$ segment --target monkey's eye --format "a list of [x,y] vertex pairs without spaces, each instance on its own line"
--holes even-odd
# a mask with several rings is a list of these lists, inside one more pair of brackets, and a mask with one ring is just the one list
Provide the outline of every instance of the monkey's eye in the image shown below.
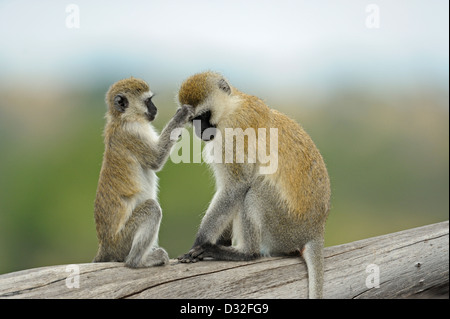
[[124,96],[120,94],[114,97],[114,106],[116,110],[122,113],[125,112],[125,111],[128,106],[128,99]]

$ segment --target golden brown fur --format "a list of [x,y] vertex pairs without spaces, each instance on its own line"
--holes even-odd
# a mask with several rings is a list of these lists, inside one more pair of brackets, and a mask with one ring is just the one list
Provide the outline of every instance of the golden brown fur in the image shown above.
[[[326,219],[329,210],[330,184],[325,164],[321,155],[310,137],[300,125],[279,111],[271,109],[258,97],[245,94],[233,87],[232,94],[238,102],[239,106],[231,113],[227,114],[217,127],[223,132],[224,128],[240,128],[244,130],[248,128],[253,128],[258,136],[258,128],[266,128],[266,134],[272,128],[278,128],[278,156],[279,164],[276,173],[265,176],[277,189],[291,212],[299,217],[303,217],[310,210],[325,212],[322,216],[314,216],[321,220]],[[207,99],[211,88],[211,79],[221,75],[213,72],[204,72],[192,76],[183,83],[179,91],[178,97],[181,104],[187,104],[197,107],[199,103]],[[229,166],[231,172],[237,176],[241,173],[239,168],[242,164],[229,163],[224,165]],[[319,202],[323,202],[324,207],[314,207]]]
[[[180,103],[194,106],[196,117],[202,120],[202,130],[206,127],[216,128],[220,133],[217,137],[204,139],[210,145],[220,145],[222,153],[222,161],[210,163],[216,178],[217,191],[203,219],[191,250],[178,258],[183,262],[193,262],[209,257],[221,260],[247,260],[257,258],[262,255],[288,255],[301,251],[307,263],[309,276],[309,297],[314,298],[322,298],[323,274],[323,240],[325,223],[330,207],[330,182],[323,158],[310,137],[299,124],[280,112],[269,108],[261,99],[241,92],[227,83],[219,73],[205,72],[188,77],[181,86],[178,96]],[[278,143],[275,152],[277,156],[277,169],[270,173],[261,173],[261,168],[269,166],[258,157],[257,162],[250,162],[247,157],[244,163],[237,161],[237,149],[231,164],[223,160],[227,153],[225,140],[230,129],[241,135],[240,139],[250,137],[245,133],[247,129],[265,142],[265,150],[257,149],[261,144],[250,144],[249,139],[244,140],[244,154],[249,154],[250,145],[255,145],[257,154],[269,154],[272,150],[271,128],[277,132],[277,139],[273,141]],[[231,235],[233,246],[229,247]]]

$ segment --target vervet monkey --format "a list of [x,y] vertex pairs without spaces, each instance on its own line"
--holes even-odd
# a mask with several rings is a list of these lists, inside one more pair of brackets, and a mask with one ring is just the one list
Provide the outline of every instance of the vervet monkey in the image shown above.
[[[215,176],[217,190],[203,218],[191,250],[178,258],[182,262],[195,262],[207,257],[219,260],[250,260],[265,256],[302,255],[307,265],[309,277],[309,298],[319,298],[323,297],[323,252],[325,224],[330,207],[330,183],[326,167],[322,157],[309,135],[296,122],[285,115],[268,107],[261,99],[246,94],[231,86],[222,75],[212,72],[204,72],[192,76],[183,82],[178,93],[179,104],[193,106],[195,110],[194,120],[198,120],[200,125],[195,126],[195,133],[208,144],[215,143],[221,147],[222,157],[227,155],[224,137],[230,128],[244,130],[253,129],[256,137],[267,141],[270,128],[278,130],[278,166],[275,172],[268,174],[261,174],[261,168],[265,165],[259,159],[242,163],[237,161],[237,153],[231,162],[208,160]],[[251,151],[251,143],[249,139],[243,144],[245,152]],[[258,143],[256,154],[268,150]],[[245,137],[236,135],[236,146],[238,137]]]
[[155,173],[162,168],[167,159],[174,141],[170,139],[171,132],[185,124],[194,113],[191,106],[181,106],[159,136],[151,124],[158,112],[152,100],[153,95],[147,83],[140,79],[131,77],[117,82],[110,87],[106,95],[107,112],[104,133],[105,148],[96,196],[94,213],[99,246],[94,262],[124,261],[127,266],[132,268],[165,265],[169,260],[167,252],[158,246],[158,235],[162,212],[157,200],[158,179]]

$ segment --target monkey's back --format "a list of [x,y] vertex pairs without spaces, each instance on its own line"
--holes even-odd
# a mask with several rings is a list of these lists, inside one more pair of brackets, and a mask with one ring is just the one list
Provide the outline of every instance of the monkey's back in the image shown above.
[[[330,182],[324,161],[319,151],[310,137],[299,124],[285,115],[264,105],[258,98],[249,96],[241,109],[233,114],[235,126],[244,129],[253,128],[258,132],[257,128],[265,128],[266,134],[270,134],[270,129],[275,127],[278,131],[278,168],[273,174],[255,174],[258,170],[255,164],[244,163],[214,164],[214,173],[220,175],[218,180],[227,180],[231,179],[233,184],[248,183],[249,189],[245,197],[245,207],[252,207],[248,212],[261,228],[261,253],[274,256],[289,254],[301,249],[308,242],[313,239],[323,238],[324,228],[330,205]],[[266,135],[266,155],[270,148],[269,144],[270,138]],[[239,244],[240,238],[233,238]],[[239,221],[235,220],[235,225],[239,225]],[[231,121],[227,125],[233,125]]]
[[319,151],[309,135],[304,130],[299,124],[282,113],[275,110],[271,110],[269,127],[278,128],[278,169],[275,174],[265,176],[269,179],[279,188],[281,193],[290,210],[290,212],[301,218],[316,219],[318,223],[322,218],[324,223],[327,216],[329,208],[331,194],[329,176],[323,159]]
[[[96,223],[97,234],[100,246],[107,246],[114,250],[115,244],[123,242],[120,231],[131,215],[137,200],[133,200],[140,191],[140,186],[136,177],[139,169],[139,164],[129,151],[123,146],[123,142],[118,136],[114,135],[105,134],[105,148],[94,207],[94,215]],[[119,252],[124,249],[118,249]]]
[[[281,196],[290,213],[301,219],[308,218],[313,218],[320,222],[324,223],[329,210],[331,193],[328,173],[323,158],[311,138],[297,122],[277,110],[271,109],[258,97],[245,94],[235,89],[234,92],[241,98],[241,107],[236,110],[226,124],[230,127],[253,128],[257,133],[259,128],[266,128],[266,134],[270,134],[270,129],[275,127],[278,131],[278,167],[275,173],[264,175],[265,179],[277,188],[276,197]],[[266,153],[270,153],[270,137],[266,135]]]

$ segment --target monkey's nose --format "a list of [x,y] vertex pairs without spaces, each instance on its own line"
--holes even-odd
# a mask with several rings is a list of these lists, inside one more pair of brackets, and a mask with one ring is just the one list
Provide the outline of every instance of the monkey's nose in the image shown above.
[[145,104],[149,113],[153,113],[156,114],[157,110],[157,109],[153,102],[152,102],[151,98],[149,98],[145,100]]

